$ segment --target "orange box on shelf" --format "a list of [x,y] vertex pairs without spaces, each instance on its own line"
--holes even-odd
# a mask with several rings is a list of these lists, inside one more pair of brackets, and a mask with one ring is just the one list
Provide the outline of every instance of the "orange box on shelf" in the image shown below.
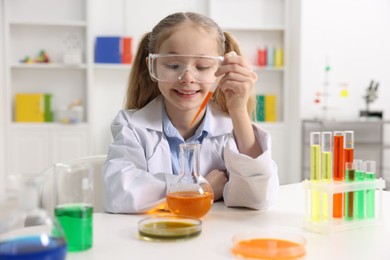
[[132,38],[130,37],[122,37],[122,64],[131,64],[132,62]]

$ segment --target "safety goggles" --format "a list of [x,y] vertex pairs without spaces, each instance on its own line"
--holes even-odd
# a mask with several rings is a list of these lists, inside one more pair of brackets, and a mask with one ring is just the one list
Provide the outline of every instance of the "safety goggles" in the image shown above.
[[148,61],[149,72],[152,78],[158,81],[172,83],[183,80],[187,72],[190,73],[196,83],[215,83],[216,79],[215,73],[220,66],[223,60],[223,56],[213,56],[191,55],[180,55],[168,54],[164,55],[158,54],[149,54]]

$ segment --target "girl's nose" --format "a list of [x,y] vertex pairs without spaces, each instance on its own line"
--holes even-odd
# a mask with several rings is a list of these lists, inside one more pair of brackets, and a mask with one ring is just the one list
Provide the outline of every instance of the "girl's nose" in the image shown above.
[[191,74],[189,69],[185,69],[178,78],[181,83],[195,83],[196,81],[192,74]]

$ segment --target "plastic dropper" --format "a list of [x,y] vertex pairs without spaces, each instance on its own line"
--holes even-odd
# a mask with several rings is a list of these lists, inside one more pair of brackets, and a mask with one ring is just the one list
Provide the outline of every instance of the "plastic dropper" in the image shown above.
[[208,102],[212,96],[217,86],[217,84],[213,84],[212,88],[210,89],[205,98],[202,102],[199,108],[191,122],[190,125],[191,126],[193,125],[196,119],[204,108],[205,108]]
[[[190,124],[190,126],[192,126],[196,119],[204,108],[205,108],[208,102],[212,96],[214,92],[218,85],[217,83],[214,83],[209,91],[206,96],[199,108],[195,115]],[[231,55],[237,55],[236,52],[232,51],[228,54]]]

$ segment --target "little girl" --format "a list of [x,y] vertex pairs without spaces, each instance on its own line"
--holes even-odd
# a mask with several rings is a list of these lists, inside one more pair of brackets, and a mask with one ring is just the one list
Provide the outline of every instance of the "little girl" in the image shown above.
[[[200,172],[212,186],[215,200],[223,199],[226,206],[237,206],[258,209],[267,208],[275,201],[279,185],[276,165],[271,156],[271,142],[269,134],[250,121],[256,108],[254,86],[257,76],[246,61],[240,55],[239,47],[231,35],[223,31],[211,18],[195,13],[174,13],[161,20],[140,42],[131,72],[127,94],[126,109],[120,111],[112,124],[111,129],[114,141],[110,146],[104,169],[105,211],[115,213],[142,213],[154,208],[164,200],[168,186],[179,173],[179,144],[184,143],[201,143]],[[205,97],[214,90],[212,99],[196,119],[192,121]],[[218,87],[214,92],[215,81]]]

